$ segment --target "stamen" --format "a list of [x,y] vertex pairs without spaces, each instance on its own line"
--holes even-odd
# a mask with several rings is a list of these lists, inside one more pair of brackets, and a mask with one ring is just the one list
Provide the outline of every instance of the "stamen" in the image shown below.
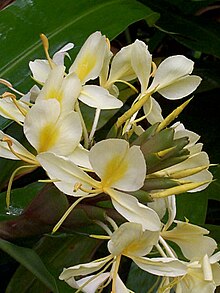
[[41,166],[40,165],[37,160],[28,158],[14,151],[12,147],[13,142],[12,141],[9,137],[6,136],[1,139],[2,142],[6,142],[7,143],[10,150],[17,158],[29,164],[37,166]]
[[124,80],[116,80],[113,82],[118,82],[126,84],[128,86],[137,93],[138,93],[138,90],[130,83]]
[[9,210],[10,204],[10,197],[12,185],[13,181],[15,176],[20,170],[28,168],[36,168],[36,165],[30,165],[26,166],[21,166],[16,169],[15,170],[12,174],[9,180],[9,181],[6,194],[6,206],[7,210]]
[[53,61],[49,55],[49,42],[47,37],[42,33],[41,35],[40,33],[40,39],[41,37],[42,42],[46,57],[48,61],[49,65],[51,68],[51,70],[54,66],[54,65]]
[[14,88],[13,88],[12,84],[8,81],[4,79],[1,79],[0,77],[0,84],[2,84],[6,86],[16,93],[22,96],[24,95],[24,94]]
[[21,113],[23,116],[26,116],[27,112],[25,109],[20,106],[17,100],[15,95],[9,92],[5,92],[2,96],[2,98],[11,98],[12,101],[17,108]]
[[80,190],[89,194],[91,194],[98,195],[98,194],[103,192],[103,190],[101,188],[91,189],[84,188],[82,185],[82,183],[78,182],[76,183],[75,183],[73,191],[76,192],[79,190]]
[[96,195],[92,194],[93,195],[86,195],[79,198],[70,206],[58,222],[54,227],[52,231],[52,234],[56,232],[60,227],[65,220],[75,207],[75,206],[79,204],[78,203],[82,201],[83,199],[92,197]]

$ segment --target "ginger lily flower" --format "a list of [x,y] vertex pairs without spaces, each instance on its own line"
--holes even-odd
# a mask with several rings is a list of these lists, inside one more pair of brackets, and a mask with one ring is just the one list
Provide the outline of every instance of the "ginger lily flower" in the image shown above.
[[130,149],[128,142],[122,139],[106,139],[95,144],[91,149],[89,153],[89,158],[93,172],[97,174],[100,179],[100,181],[94,179],[69,160],[58,156],[52,153],[43,153],[38,155],[37,158],[51,179],[56,179],[55,185],[63,192],[69,195],[78,196],[79,192],[84,192],[82,199],[88,196],[95,196],[98,194],[104,193],[110,196],[114,208],[124,217],[128,220],[139,223],[143,223],[145,229],[156,231],[160,230],[160,221],[158,216],[153,210],[138,202],[136,198],[128,193],[139,189],[143,184],[146,174],[146,164],[142,152],[138,146],[132,146]]
[[[108,244],[109,256],[87,263],[78,265],[64,269],[59,278],[66,281],[71,286],[78,289],[77,292],[81,290],[86,293],[95,292],[98,288],[106,286],[103,282],[108,279],[107,285],[112,279],[112,293],[127,293],[130,291],[125,286],[118,275],[118,270],[120,265],[121,257],[125,256],[135,261],[136,264],[147,271],[152,271],[167,276],[183,276],[186,272],[186,266],[177,259],[163,258],[152,258],[152,259],[145,257],[152,249],[153,246],[157,244],[159,235],[158,232],[147,231],[143,229],[142,225],[136,223],[128,222],[123,224],[108,237],[105,236],[105,240],[109,238]],[[111,266],[112,266],[109,274],[104,272]],[[78,276],[84,276],[76,282],[75,278]],[[83,277],[89,274],[93,274],[88,277]],[[94,272],[98,272],[95,276]]]
[[[148,120],[148,116],[151,124],[162,121],[161,106],[150,96],[154,93],[157,92],[168,99],[173,100],[182,98],[192,93],[197,88],[201,81],[200,77],[191,74],[193,70],[194,62],[182,55],[171,56],[167,58],[159,65],[157,69],[153,69],[152,74],[151,71],[152,60],[146,44],[143,41],[135,40],[136,46],[133,46],[131,54],[131,63],[138,79],[141,85],[141,91],[129,112],[125,114],[123,118],[134,120],[141,107],[144,106],[145,115]],[[116,127],[121,126],[125,121],[120,117]],[[150,75],[154,76],[152,83],[148,86]]]

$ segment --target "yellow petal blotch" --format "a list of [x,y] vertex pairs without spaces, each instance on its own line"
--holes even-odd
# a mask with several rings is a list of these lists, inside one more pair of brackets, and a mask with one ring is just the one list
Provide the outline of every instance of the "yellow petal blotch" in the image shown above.
[[44,152],[47,151],[55,145],[58,139],[59,135],[59,129],[56,129],[52,123],[48,123],[42,128],[39,136],[39,140],[38,153]]

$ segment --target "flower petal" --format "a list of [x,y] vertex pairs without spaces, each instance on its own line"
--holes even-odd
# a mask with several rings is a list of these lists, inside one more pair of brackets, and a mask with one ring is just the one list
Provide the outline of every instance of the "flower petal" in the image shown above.
[[217,247],[215,240],[211,238],[203,235],[209,233],[209,231],[203,228],[196,225],[191,224],[187,222],[175,221],[177,224],[177,226],[171,230],[167,231],[162,231],[161,234],[165,239],[175,242],[181,249],[185,257],[189,259],[200,258],[206,254],[210,256],[214,252]]
[[85,276],[85,275],[93,273],[97,271],[103,267],[112,257],[110,256],[106,257],[105,256],[104,260],[97,260],[92,262],[81,264],[76,265],[68,268],[64,268],[63,272],[60,274],[59,279],[62,280],[67,280],[70,278],[77,276],[81,276],[81,275]]
[[103,187],[114,187],[126,191],[133,191],[139,189],[143,184],[145,179],[146,173],[146,165],[144,157],[139,147],[133,145],[130,149],[128,142],[122,139],[107,139],[97,143],[91,148],[89,158],[92,166],[94,170],[101,179]]
[[60,106],[59,102],[55,99],[49,99],[51,100],[40,101],[33,106],[32,107],[27,114],[24,123],[24,132],[26,136],[29,141],[38,152],[38,153],[48,151],[54,152],[60,155],[66,155],[71,153],[76,147],[78,145],[81,138],[82,130],[80,119],[77,113],[72,111],[68,115],[60,117]]
[[[9,97],[4,97],[6,98],[0,98],[0,115],[5,118],[12,120],[13,120],[18,123],[24,121],[24,117],[25,117],[18,109],[14,103]],[[25,111],[28,111],[29,109],[29,108],[26,104],[19,100],[17,100],[17,104]]]
[[201,82],[202,79],[198,76],[191,75],[189,76],[183,77],[175,81],[171,84],[162,88],[159,86],[157,91],[163,96],[168,99],[173,100],[179,99],[184,97],[190,94],[194,91],[195,91]]
[[90,188],[98,183],[84,172],[80,168],[67,158],[55,155],[54,153],[42,153],[37,155],[36,159],[40,162],[41,166],[45,169],[51,179],[58,180],[53,183],[57,186],[57,188],[66,194],[71,195],[80,195],[78,194],[84,195],[84,192],[80,191],[74,191],[74,187],[76,183],[79,184],[81,183],[85,188]]
[[150,208],[138,202],[138,201],[135,197],[128,194],[111,189],[109,189],[108,192],[109,196],[111,197],[112,203],[115,209],[125,218],[129,221],[132,222],[138,223],[142,225],[144,230],[145,229],[151,231],[159,231],[161,228],[161,223],[157,213]]
[[56,65],[64,65],[64,57],[67,56],[69,57],[69,54],[66,52],[70,50],[74,47],[74,44],[73,43],[69,43],[67,44],[54,54],[52,59]]
[[148,90],[150,91],[151,90],[157,86],[157,90],[161,89],[171,84],[176,81],[180,78],[185,76],[191,74],[193,70],[194,62],[191,60],[182,55],[174,55],[176,56],[171,56],[165,59],[159,66],[156,72],[152,83]]
[[143,228],[141,224],[130,222],[126,222],[119,227],[111,236],[111,238],[108,243],[108,248],[109,252],[115,256],[122,254],[129,257],[133,255],[134,256],[143,256],[147,254],[152,250],[153,246],[157,244],[159,237],[159,231],[154,232],[152,231],[143,231]]
[[114,96],[110,94],[107,90],[99,86],[93,85],[86,85],[84,86],[83,86],[82,90],[79,96],[79,100],[91,107],[101,109],[114,109],[119,108],[123,105],[122,101],[121,101]]
[[35,59],[37,60],[31,61],[29,62],[29,66],[31,71],[33,75],[33,79],[38,82],[42,84],[45,83],[51,70],[51,69],[47,60]]
[[152,125],[158,122],[162,122],[164,119],[162,115],[162,110],[159,104],[154,98],[150,97],[146,103],[144,104],[143,109],[146,116],[147,121]]
[[128,81],[133,79],[136,78],[136,75],[131,65],[131,52],[133,44],[127,46],[122,48],[119,52],[117,52],[113,59],[111,64],[111,68],[108,80],[108,83],[111,84],[115,82],[117,80],[123,80]]
[[185,263],[177,259],[165,257],[156,258],[136,257],[132,257],[133,261],[143,270],[155,275],[162,276],[167,276],[172,277],[181,276],[185,275],[187,271],[187,267]]
[[143,93],[147,88],[150,75],[151,71],[152,58],[150,53],[149,53],[147,45],[143,42],[138,40],[136,40],[133,45],[132,47],[131,56],[131,64],[137,77],[138,78],[141,85],[141,92]]
[[97,78],[99,75],[102,68],[106,52],[107,46],[106,38],[101,33],[97,31],[89,36],[79,52],[74,62],[71,66],[69,70],[70,73],[75,72],[79,78],[82,84],[85,84],[88,80]]
[[[93,293],[97,292],[96,290],[110,277],[110,273],[108,272],[95,276],[96,275],[91,275],[80,279],[76,281],[74,277],[68,278],[70,279],[65,280],[71,287],[77,289],[83,286],[82,291],[82,292],[87,293]],[[88,284],[84,286],[83,285],[88,282]],[[88,280],[92,279],[91,280],[91,281]]]
[[0,157],[6,158],[14,160],[19,160],[19,158],[12,153],[9,148],[7,143],[3,141],[2,141],[5,137],[10,139],[10,142],[11,140],[13,150],[20,155],[29,159],[35,161],[35,156],[31,153],[21,144],[15,139],[7,134],[3,133],[5,132],[0,131]]
[[89,151],[83,147],[83,146],[79,144],[71,154],[66,157],[75,163],[75,164],[79,166],[84,167],[91,170],[92,168],[89,159]]

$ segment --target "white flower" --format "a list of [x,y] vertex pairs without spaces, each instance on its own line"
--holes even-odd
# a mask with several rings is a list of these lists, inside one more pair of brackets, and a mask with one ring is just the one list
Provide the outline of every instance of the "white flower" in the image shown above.
[[[135,257],[138,259],[147,254],[152,250],[153,245],[157,245],[159,233],[158,232],[144,231],[142,225],[140,224],[128,222],[123,224],[118,228],[109,236],[110,240],[108,242],[108,248],[110,255],[101,259],[96,260],[89,263],[82,264],[64,269],[59,278],[66,281],[70,286],[81,290],[86,293],[93,293],[108,279],[112,280],[112,292],[119,293],[128,293],[129,291],[121,280],[118,274],[119,265],[120,265],[121,256],[125,255],[127,257],[131,258]],[[78,276],[84,276],[76,281],[74,278]],[[110,272],[104,272],[111,266]],[[96,276],[93,272],[97,272]],[[178,276],[178,273],[174,274]],[[87,275],[90,276],[83,277]]]
[[139,223],[143,223],[145,229],[156,231],[160,230],[160,221],[158,216],[153,210],[138,202],[137,198],[127,193],[137,190],[142,186],[145,179],[146,171],[146,164],[142,153],[139,147],[133,145],[130,149],[128,142],[122,139],[106,139],[94,145],[89,152],[89,158],[92,169],[99,177],[100,181],[94,179],[69,160],[55,155],[51,153],[43,153],[37,156],[37,158],[51,179],[57,179],[58,181],[54,183],[61,191],[69,195],[78,195],[80,190],[75,187],[77,186],[83,191],[87,192],[88,196],[104,193],[110,196],[113,205],[116,210],[128,220]]

